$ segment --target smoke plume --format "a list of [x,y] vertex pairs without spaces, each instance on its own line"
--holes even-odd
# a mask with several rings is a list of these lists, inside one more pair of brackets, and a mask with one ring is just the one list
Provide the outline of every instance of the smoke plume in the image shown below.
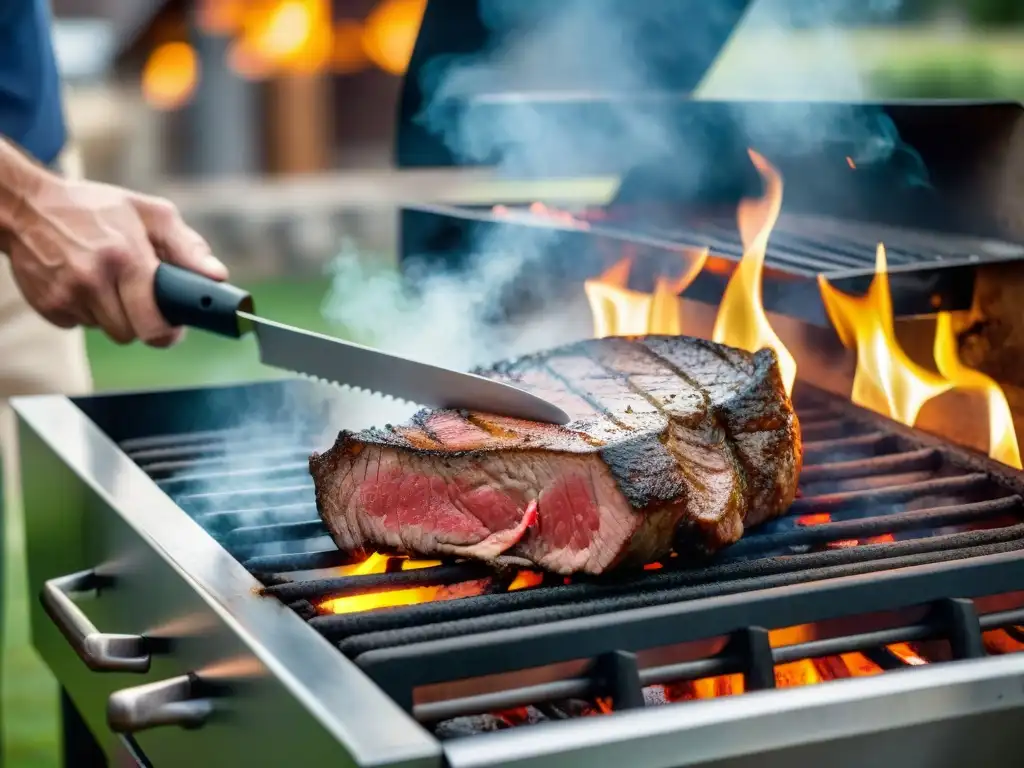
[[[654,166],[666,179],[699,185],[719,170],[715,158],[706,156],[704,129],[679,123],[674,106],[695,85],[694,74],[722,42],[714,33],[743,0],[481,0],[483,21],[492,33],[492,45],[475,55],[435,60],[421,73],[428,98],[419,119],[464,162],[487,162],[507,177],[623,174],[638,166]],[[489,230],[474,243],[471,257],[459,272],[410,272],[403,275],[364,259],[348,244],[331,266],[332,285],[321,310],[347,337],[413,358],[461,369],[588,335],[590,329],[581,284],[579,307],[558,304],[515,326],[500,322],[502,296],[515,281],[531,275],[549,255],[557,233],[546,229],[503,227]],[[745,21],[758,50],[742,52],[754,65],[744,77],[730,82],[717,67],[708,81],[720,87],[712,96],[757,100],[819,98],[859,101],[869,97],[836,23],[863,20],[884,21],[897,11],[897,0],[766,0],[755,2]],[[879,158],[900,150],[899,138],[882,113],[839,108],[822,115],[781,103],[734,112],[753,144],[782,136],[809,152],[835,136],[857,143],[864,157]],[[239,443],[256,446],[295,446],[296,454],[330,445],[338,429],[401,421],[411,408],[357,393],[335,393],[318,425],[288,426],[326,393],[307,395],[240,435]],[[250,526],[289,519],[272,489],[261,496],[261,476],[251,474],[253,451],[230,452],[220,465],[235,473],[238,488],[250,490],[242,509]],[[196,476],[179,480],[169,491],[202,499],[203,513],[239,511],[239,497],[226,494],[223,475],[208,483]],[[788,32],[799,25],[803,44],[826,65],[809,69],[786,68]],[[283,472],[307,487],[310,481],[301,460],[290,458]],[[548,109],[545,100],[569,104],[566,108]]]
[[[689,132],[674,113],[677,97],[685,97],[722,41],[721,28],[747,4],[742,0],[559,0],[481,0],[481,17],[491,36],[488,48],[472,55],[437,57],[420,72],[427,100],[418,121],[445,142],[460,162],[485,162],[507,177],[623,174],[636,167],[655,166],[675,186],[704,184],[721,169],[705,151],[707,137]],[[323,308],[325,316],[354,337],[400,354],[465,369],[535,347],[549,346],[588,332],[589,328],[546,313],[524,330],[493,323],[496,305],[510,284],[537,267],[551,241],[545,230],[503,228],[476,241],[467,267],[458,273],[399,275],[369,266],[349,249],[332,264],[333,286]],[[836,22],[885,21],[896,13],[899,0],[765,0],[753,3],[742,26],[756,32],[758,51],[739,53],[757,59],[756,72],[782,68],[788,99],[829,95],[856,102],[868,96],[850,52],[846,50]],[[754,146],[785,139],[810,151],[831,139],[856,144],[856,159],[866,161],[888,156],[899,148],[899,138],[883,113],[835,107],[824,117],[788,104],[735,109],[735,118]],[[799,76],[785,70],[787,35],[795,27],[804,27],[800,39],[829,65],[804,69]],[[734,96],[770,100],[774,91],[764,78],[754,78]],[[602,101],[600,110],[587,106],[593,100]],[[549,101],[568,105],[551,110]]]

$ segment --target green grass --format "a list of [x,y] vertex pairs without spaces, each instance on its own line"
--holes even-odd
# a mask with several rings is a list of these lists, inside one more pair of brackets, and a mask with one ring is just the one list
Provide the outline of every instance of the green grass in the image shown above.
[[699,90],[704,97],[756,99],[760,98],[850,100],[899,97],[994,98],[1024,99],[1024,33],[1004,31],[958,34],[933,30],[899,29],[836,30],[786,34],[751,29],[738,31]]
[[[52,768],[58,765],[59,751],[57,739],[58,709],[56,684],[31,646],[27,621],[28,608],[22,547],[23,536],[19,513],[7,509],[6,570],[3,580],[6,616],[0,713],[3,717],[5,755],[0,755],[0,765],[21,768]],[[104,390],[189,386],[259,379],[277,375],[259,364],[253,342],[219,339],[199,332],[191,332],[181,344],[169,350],[154,350],[138,345],[119,347],[95,332],[88,336],[88,349],[97,388]],[[320,304],[327,290],[327,282],[285,282],[250,286],[261,315],[325,333],[337,333],[320,317]]]

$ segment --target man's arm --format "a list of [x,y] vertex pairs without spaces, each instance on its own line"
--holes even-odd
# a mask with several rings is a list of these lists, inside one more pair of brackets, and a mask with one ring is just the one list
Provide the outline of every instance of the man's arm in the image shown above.
[[[48,175],[47,171],[0,135],[0,232],[7,233],[13,230],[16,221],[25,215],[26,200],[38,194]],[[0,246],[6,245],[0,241]]]
[[174,204],[112,185],[64,179],[31,160],[11,142],[0,137],[0,245],[8,254],[15,280],[28,303],[47,320],[60,327],[98,326],[120,344],[137,338],[153,346],[168,346],[180,338],[181,330],[170,327],[159,312],[153,294],[153,279],[161,259],[221,281],[227,277],[227,269],[212,255],[206,241],[182,220]]

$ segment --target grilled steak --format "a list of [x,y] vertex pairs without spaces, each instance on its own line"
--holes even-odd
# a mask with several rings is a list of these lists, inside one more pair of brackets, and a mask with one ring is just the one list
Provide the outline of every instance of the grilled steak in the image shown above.
[[491,560],[503,556],[522,559],[559,574],[600,573],[614,567],[652,562],[672,551],[715,550],[740,538],[744,529],[784,513],[795,495],[802,456],[798,421],[782,383],[775,353],[767,349],[751,354],[690,337],[649,337],[637,339],[608,338],[572,344],[496,366],[481,374],[508,381],[548,398],[567,411],[574,421],[563,427],[473,413],[439,410],[419,412],[408,425],[341,434],[330,451],[310,458],[318,511],[342,551],[395,551],[424,556],[455,556]]

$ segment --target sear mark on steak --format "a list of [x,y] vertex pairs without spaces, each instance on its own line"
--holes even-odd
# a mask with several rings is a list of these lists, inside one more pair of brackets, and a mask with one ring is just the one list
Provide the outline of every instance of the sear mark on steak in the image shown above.
[[569,412],[573,422],[564,427],[461,411],[421,411],[406,425],[341,434],[330,451],[310,457],[318,510],[338,547],[348,552],[401,551],[426,557],[453,556],[493,561],[500,556],[518,558],[558,574],[601,573],[618,566],[639,566],[676,552],[713,551],[739,539],[745,529],[782,514],[794,499],[802,458],[798,420],[784,389],[775,353],[768,349],[751,354],[687,336],[593,339],[499,364],[481,374],[506,381],[542,395]]

